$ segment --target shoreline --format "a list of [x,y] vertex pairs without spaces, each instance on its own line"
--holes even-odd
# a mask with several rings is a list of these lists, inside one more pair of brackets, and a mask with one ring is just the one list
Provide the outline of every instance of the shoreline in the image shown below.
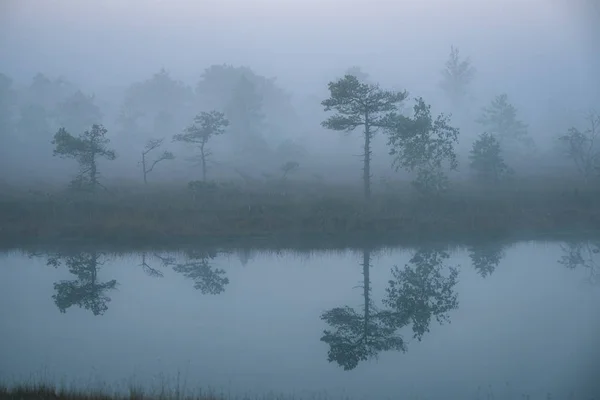
[[275,248],[352,248],[405,246],[435,242],[463,244],[482,241],[548,240],[581,236],[600,236],[600,190],[571,190],[563,186],[542,185],[534,187],[525,183],[517,186],[478,188],[457,188],[441,198],[422,200],[404,190],[376,194],[367,202],[352,190],[302,185],[250,188],[227,185],[212,187],[201,193],[174,187],[127,187],[111,193],[76,193],[65,191],[45,193],[26,191],[0,194],[0,250],[30,246],[67,246],[148,247],[201,246]]

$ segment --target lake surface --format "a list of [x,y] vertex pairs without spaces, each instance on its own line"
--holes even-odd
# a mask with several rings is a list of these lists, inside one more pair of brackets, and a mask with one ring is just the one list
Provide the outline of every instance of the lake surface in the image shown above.
[[564,243],[525,243],[454,249],[432,248],[303,253],[268,253],[241,251],[226,253],[198,251],[117,255],[102,252],[31,254],[16,252],[0,255],[0,380],[5,382],[50,381],[87,388],[106,385],[125,390],[134,384],[150,389],[180,387],[185,390],[208,389],[230,396],[275,394],[335,398],[489,398],[547,398],[594,398],[600,385],[594,383],[600,376],[600,247],[588,242],[568,245]]

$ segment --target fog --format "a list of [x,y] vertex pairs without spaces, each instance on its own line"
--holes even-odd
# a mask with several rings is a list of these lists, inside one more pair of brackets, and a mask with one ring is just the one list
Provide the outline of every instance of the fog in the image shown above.
[[[351,66],[357,66],[384,89],[407,90],[410,96],[404,103],[405,110],[412,108],[414,97],[422,96],[435,112],[452,114],[452,124],[461,130],[457,151],[464,158],[482,128],[473,122],[494,97],[505,92],[536,144],[536,153],[520,159],[526,172],[570,167],[569,161],[556,156],[556,138],[572,126],[582,126],[584,113],[600,105],[600,65],[598,9],[594,1],[566,2],[545,0],[447,1],[262,1],[116,1],[62,1],[5,0],[0,7],[0,72],[12,80],[10,102],[3,100],[2,179],[8,182],[68,182],[76,168],[75,162],[52,156],[54,133],[63,125],[75,137],[96,122],[105,125],[117,160],[101,164],[104,179],[141,180],[140,153],[149,138],[166,138],[162,149],[174,152],[176,160],[158,166],[151,179],[188,181],[201,174],[187,159],[193,154],[189,146],[170,142],[200,111],[224,110],[235,85],[240,75],[249,75],[260,93],[265,120],[259,131],[269,150],[263,153],[246,148],[237,153],[227,132],[209,143],[212,153],[211,177],[237,176],[233,169],[241,168],[251,175],[278,174],[279,165],[291,160],[299,162],[298,176],[310,177],[316,174],[350,182],[360,182],[361,132],[346,134],[327,130],[319,124],[328,117],[320,103],[329,96],[327,83],[342,77]],[[470,59],[477,73],[460,108],[446,99],[438,83],[451,46],[459,47],[461,56]],[[119,121],[132,86],[151,79],[164,68],[164,82],[137,95],[137,106],[144,115],[136,129]],[[373,180],[392,174],[385,135],[380,132],[373,141]],[[61,113],[56,108],[79,90],[92,98],[100,113],[75,107]],[[212,81],[199,86],[204,71],[211,66],[225,64],[236,68],[247,67],[218,82]],[[35,127],[34,116],[23,111],[33,104],[42,104],[46,122]],[[53,82],[44,96],[34,87],[33,77],[40,73]],[[282,143],[294,143],[302,155],[279,148]]]

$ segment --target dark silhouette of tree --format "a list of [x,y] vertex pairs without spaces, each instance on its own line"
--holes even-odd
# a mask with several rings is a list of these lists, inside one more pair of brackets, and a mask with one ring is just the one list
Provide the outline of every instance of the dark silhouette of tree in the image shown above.
[[76,275],[77,279],[69,281],[65,280],[55,283],[54,288],[56,292],[52,297],[56,305],[59,309],[61,313],[66,313],[67,309],[75,305],[90,311],[96,316],[101,315],[108,309],[108,303],[112,300],[104,292],[116,289],[117,281],[113,280],[106,282],[98,282],[98,270],[106,262],[101,260],[106,256],[102,253],[92,252],[73,255],[68,255],[60,254],[49,256],[47,260],[47,265],[55,267],[59,267],[64,263],[72,274]]
[[103,115],[99,108],[94,102],[94,96],[89,96],[80,91],[78,91],[56,105],[55,114],[58,125],[64,127],[67,131],[81,132],[94,124],[100,124],[102,120]]
[[467,92],[467,88],[474,78],[476,71],[468,57],[461,60],[458,47],[451,46],[449,57],[445,64],[445,68],[441,71],[442,75],[442,81],[440,82],[440,86],[453,103],[458,103],[462,101]]
[[[257,74],[248,67],[236,67],[229,65],[212,65],[206,69],[196,87],[196,95],[199,100],[198,109],[212,109],[234,111],[227,109],[233,106],[234,100],[239,95],[248,95],[247,101],[241,102],[251,106],[255,103],[251,99],[260,98],[260,107],[257,111],[269,121],[269,125],[288,126],[293,121],[299,122],[291,101],[291,96],[278,86],[275,78],[268,78]],[[227,116],[231,120],[233,128],[236,117],[226,112]],[[242,81],[243,77],[247,82]]]
[[282,178],[284,181],[289,173],[293,172],[299,168],[299,163],[294,161],[289,161],[287,162],[281,166],[282,173]]
[[558,138],[565,146],[567,155],[574,163],[578,171],[587,183],[592,177],[596,176],[600,167],[600,147],[597,139],[600,134],[600,114],[591,111],[586,118],[589,124],[583,132],[575,127],[569,128],[568,133]]
[[569,269],[586,269],[589,274],[586,280],[591,284],[600,284],[600,264],[598,259],[600,251],[600,242],[587,242],[567,243],[562,246],[563,254],[558,262]]
[[76,137],[72,136],[65,128],[60,128],[54,136],[52,143],[55,145],[54,154],[64,158],[74,158],[79,164],[80,172],[72,182],[73,187],[95,190],[97,186],[102,186],[98,179],[99,175],[97,163],[99,158],[105,158],[113,161],[116,157],[114,150],[108,149],[107,145],[110,141],[106,136],[107,130],[101,125],[94,124],[91,129]]
[[449,321],[448,312],[458,307],[457,295],[453,289],[457,282],[458,269],[450,266],[447,276],[442,273],[447,267],[443,264],[449,256],[446,252],[431,250],[419,250],[402,270],[396,266],[391,270],[393,279],[389,281],[389,286],[386,291],[387,295],[382,302],[383,308],[377,307],[372,300],[369,273],[371,253],[366,249],[363,253],[363,293],[364,301],[362,314],[347,306],[334,308],[323,313],[320,318],[333,328],[325,330],[321,340],[329,345],[328,362],[335,362],[347,371],[357,367],[360,362],[377,357],[380,352],[392,350],[407,352],[407,343],[399,332],[403,328],[412,325],[414,337],[420,341],[429,328],[432,317],[440,323]]
[[148,79],[132,84],[126,90],[117,121],[123,131],[130,136],[145,132],[152,132],[153,135],[162,136],[171,132],[175,131],[176,122],[186,115],[193,102],[193,90],[180,81],[173,79],[167,70],[163,68]]
[[206,181],[207,165],[207,161],[211,154],[206,145],[211,137],[224,134],[226,129],[229,125],[229,121],[225,117],[223,113],[215,111],[203,112],[197,115],[194,119],[194,123],[186,128],[184,133],[175,135],[173,140],[195,145],[197,146],[200,152],[200,161],[202,169],[202,173],[203,181]]
[[422,98],[417,98],[413,109],[414,117],[397,116],[393,125],[388,128],[390,153],[394,158],[392,167],[397,171],[401,168],[418,173],[412,184],[418,192],[426,196],[438,195],[448,188],[448,178],[443,170],[446,165],[451,171],[457,169],[458,164],[454,146],[458,141],[459,129],[450,126],[450,117],[443,114],[439,115],[434,119],[431,113],[431,106],[426,104]]
[[369,274],[371,253],[367,249],[363,253],[363,292],[364,302],[362,314],[347,306],[334,308],[323,313],[321,317],[333,330],[326,329],[320,340],[329,345],[328,362],[335,362],[346,370],[351,370],[357,367],[359,362],[376,357],[380,352],[391,350],[405,351],[406,347],[402,337],[396,331],[403,321],[398,321],[389,311],[377,309],[373,303],[370,296],[371,291]]
[[143,179],[145,184],[147,184],[147,175],[152,172],[155,166],[159,163],[165,160],[173,160],[175,157],[172,152],[166,150],[160,154],[157,158],[150,162],[146,158],[148,154],[154,150],[159,148],[163,145],[164,139],[152,139],[148,140],[144,149],[142,152],[142,157],[141,164],[143,172]]
[[[194,287],[199,290],[204,294],[210,294],[214,295],[222,293],[225,289],[225,285],[229,284],[229,280],[225,275],[224,269],[215,268],[210,264],[216,257],[218,253],[211,251],[192,250],[186,252],[187,261],[180,263],[176,263],[173,268],[175,272],[183,274],[186,278],[191,279],[195,282]],[[172,263],[175,263],[173,259]]]
[[492,243],[488,243],[484,244],[471,246],[467,250],[473,266],[479,275],[485,278],[493,273],[499,264],[501,260],[505,255],[504,246]]
[[17,132],[22,139],[26,139],[31,142],[32,140],[39,141],[43,141],[47,143],[47,139],[51,135],[51,131],[48,113],[44,107],[40,104],[34,103],[29,103],[20,107],[18,119],[16,123]]
[[360,82],[365,83],[371,83],[369,74],[363,71],[361,67],[357,66],[353,66],[349,68],[348,68],[345,73],[344,75],[350,75],[356,77]]
[[363,83],[355,75],[346,75],[342,78],[327,85],[331,96],[321,103],[325,111],[333,111],[337,113],[322,122],[322,126],[330,130],[351,132],[359,127],[363,127],[364,146],[363,151],[363,181],[365,198],[369,200],[371,193],[371,174],[370,170],[371,156],[371,143],[373,136],[379,128],[390,128],[399,105],[408,95],[406,91],[399,92],[383,90],[376,84]]
[[509,102],[507,94],[502,94],[495,97],[492,101],[489,106],[483,108],[480,117],[475,121],[482,125],[485,131],[496,138],[500,143],[502,147],[508,143],[525,145],[530,150],[533,146],[533,142],[528,133],[528,126],[518,118],[518,111],[516,107]]
[[13,87],[13,80],[0,72],[0,138],[4,139],[6,137],[10,136],[14,127],[12,119],[13,111],[17,99],[15,91]]
[[506,164],[503,157],[500,142],[493,135],[486,133],[482,133],[474,143],[469,156],[471,169],[476,173],[478,178],[482,181],[495,183],[508,175],[512,172]]
[[[458,276],[458,267],[448,267],[444,264],[449,257],[448,252],[430,249],[419,249],[403,269],[399,269],[396,265],[392,270],[393,279],[389,281],[389,286],[387,290],[387,295],[383,302],[394,313],[396,320],[403,323],[408,320],[412,325],[413,337],[421,341],[424,334],[428,332],[432,318],[436,319],[439,324],[450,321],[448,312],[458,308],[458,296],[454,291]],[[442,273],[445,269],[449,269],[449,274],[446,276]]]

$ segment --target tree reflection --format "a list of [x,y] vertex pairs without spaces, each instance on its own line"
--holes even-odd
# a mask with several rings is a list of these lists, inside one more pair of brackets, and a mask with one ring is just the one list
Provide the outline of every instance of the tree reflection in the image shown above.
[[[147,254],[142,252],[142,261],[139,265],[142,269],[149,277],[160,278],[164,277],[164,274],[159,270],[150,265],[150,264],[147,260]],[[154,253],[154,257],[159,259],[162,262],[163,266],[168,264],[167,262],[172,258],[162,257]]]
[[211,264],[217,255],[216,251],[192,250],[186,252],[187,261],[178,264],[174,259],[169,259],[163,258],[163,262],[173,265],[173,270],[184,275],[185,277],[193,280],[195,289],[199,290],[204,294],[210,294],[214,295],[222,293],[225,289],[225,285],[229,284],[229,280],[225,275],[224,269],[214,268]]
[[328,358],[329,363],[335,361],[346,370],[351,370],[357,367],[358,363],[377,356],[380,351],[395,350],[405,351],[405,344],[401,336],[396,333],[397,327],[392,321],[393,316],[388,310],[378,310],[374,305],[370,296],[370,252],[366,249],[363,253],[363,293],[364,299],[363,312],[359,313],[352,308],[348,306],[334,308],[323,313],[320,318],[326,321],[334,330],[325,330],[321,340],[329,345]]
[[[438,323],[442,324],[450,321],[448,312],[458,308],[458,296],[454,289],[458,276],[458,267],[448,267],[444,264],[449,258],[449,254],[443,251],[428,249],[422,249],[417,251],[406,266],[402,270],[396,266],[392,269],[392,275],[394,279],[389,281],[389,285],[384,303],[394,312],[397,321],[412,323],[413,337],[420,341],[425,333],[429,331],[431,319],[435,317]],[[450,270],[447,276],[443,274],[445,269]]]
[[425,333],[429,331],[430,322],[433,317],[441,324],[449,320],[448,312],[458,307],[457,295],[453,289],[457,282],[458,268],[450,267],[447,276],[442,273],[447,268],[443,263],[450,257],[446,252],[433,250],[418,250],[405,267],[401,269],[396,266],[391,270],[393,279],[389,283],[383,303],[384,310],[375,306],[370,294],[371,290],[369,273],[370,265],[370,252],[366,249],[363,253],[363,293],[364,301],[362,314],[347,306],[334,308],[323,313],[321,317],[332,329],[325,330],[321,340],[329,345],[328,361],[337,363],[346,370],[351,370],[357,367],[358,363],[376,357],[381,352],[390,350],[407,351],[406,343],[399,331],[403,328],[412,324],[413,336],[420,341]]
[[485,243],[487,244],[472,246],[468,248],[468,253],[473,266],[479,275],[484,278],[491,275],[495,271],[501,260],[505,255],[504,246],[490,243]]
[[588,273],[587,281],[592,284],[596,284],[600,283],[600,265],[598,262],[598,255],[600,252],[600,242],[579,242],[577,243],[568,243],[562,246],[561,247],[564,253],[558,262],[566,267],[570,269],[586,269]]
[[61,266],[64,263],[72,274],[76,275],[77,279],[73,280],[64,280],[53,284],[56,292],[52,297],[56,305],[59,309],[61,313],[66,313],[67,309],[75,305],[88,310],[91,310],[94,315],[102,315],[108,308],[108,303],[112,300],[106,294],[107,291],[116,289],[117,281],[113,279],[107,282],[98,282],[98,269],[106,262],[101,260],[106,256],[102,253],[96,252],[84,252],[74,255],[65,255],[61,254],[48,256],[47,265],[57,267]]

